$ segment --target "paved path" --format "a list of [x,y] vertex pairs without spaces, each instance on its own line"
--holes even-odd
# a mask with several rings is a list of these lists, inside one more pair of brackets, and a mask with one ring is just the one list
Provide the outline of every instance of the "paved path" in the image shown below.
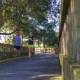
[[[58,75],[59,71],[60,70],[58,57],[52,54],[35,54],[37,55],[33,56],[31,61],[29,61],[27,57],[19,59],[12,60],[1,63],[0,64],[0,80],[50,80],[50,78]],[[57,79],[52,79],[55,80]]]

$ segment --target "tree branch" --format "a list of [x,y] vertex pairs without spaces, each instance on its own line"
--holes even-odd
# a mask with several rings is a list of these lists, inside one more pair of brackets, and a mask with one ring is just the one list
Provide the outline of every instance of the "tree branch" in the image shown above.
[[0,35],[10,35],[16,32],[16,30],[10,33],[0,33]]

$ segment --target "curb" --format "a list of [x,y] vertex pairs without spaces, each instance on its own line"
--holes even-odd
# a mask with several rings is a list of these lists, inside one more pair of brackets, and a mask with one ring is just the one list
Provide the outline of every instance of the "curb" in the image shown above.
[[20,59],[27,57],[28,56],[24,56],[22,57],[17,57],[8,59],[2,60],[0,60],[0,64],[1,63],[13,60]]

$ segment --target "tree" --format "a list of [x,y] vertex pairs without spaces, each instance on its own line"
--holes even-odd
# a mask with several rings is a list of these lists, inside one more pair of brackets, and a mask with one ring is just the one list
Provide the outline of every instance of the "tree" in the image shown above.
[[[31,1],[33,0],[16,0],[16,2],[14,1],[13,3],[13,0],[6,0],[6,1],[3,5],[3,16],[4,20],[3,18],[4,22],[4,23],[8,20],[9,21],[14,25],[15,25],[17,26],[13,28],[18,28],[22,30],[25,30],[26,28],[26,30],[34,28],[33,27],[33,20],[38,21],[39,24],[42,20],[43,22],[44,17],[45,19],[46,12],[48,9],[47,10],[48,2],[49,1],[43,0],[39,1],[37,0]],[[43,1],[47,3],[45,3],[43,5]]]
[[[3,18],[3,25],[2,27],[6,28],[4,27],[11,29],[9,30],[13,30],[14,31],[10,33],[12,33],[16,31],[17,30],[23,31],[21,32],[25,35],[27,35],[31,30],[37,38],[38,40],[42,40],[42,39],[45,35],[45,41],[47,45],[49,40],[47,39],[51,37],[50,35],[54,36],[56,34],[52,34],[54,33],[54,28],[56,27],[58,18],[60,17],[58,16],[60,9],[59,10],[60,5],[59,4],[59,0],[14,0],[16,1],[12,0],[5,0],[4,4],[3,2],[3,8],[2,6],[3,10],[2,12]],[[57,17],[57,20],[52,17],[52,16]],[[42,30],[39,26],[39,25],[43,27]],[[55,9],[52,8],[55,7]],[[52,43],[49,44],[52,45]],[[52,21],[49,21],[50,20]],[[46,32],[43,32],[44,31]],[[49,36],[46,36],[47,35]]]

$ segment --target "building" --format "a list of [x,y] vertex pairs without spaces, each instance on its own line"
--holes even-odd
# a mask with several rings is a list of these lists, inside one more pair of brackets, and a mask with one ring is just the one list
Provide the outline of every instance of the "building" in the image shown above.
[[59,39],[60,57],[60,59],[62,68],[63,80],[80,80],[80,0],[60,0],[62,1],[61,4],[61,11],[60,24]]

